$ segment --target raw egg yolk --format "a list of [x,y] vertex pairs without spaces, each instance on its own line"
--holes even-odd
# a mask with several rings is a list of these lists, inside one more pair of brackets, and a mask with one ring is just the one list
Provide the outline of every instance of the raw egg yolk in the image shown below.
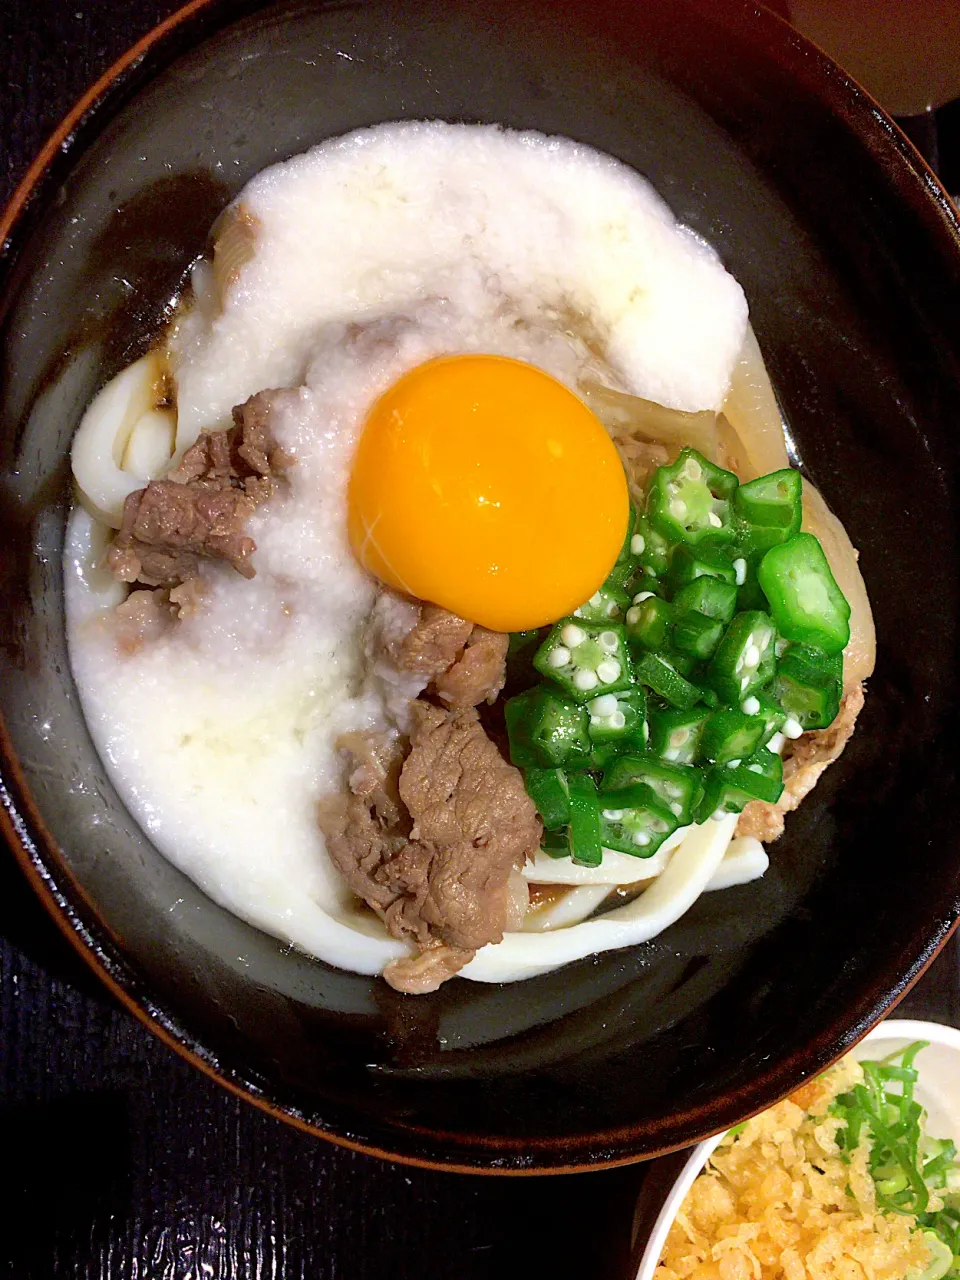
[[520,631],[544,625],[572,612],[595,592],[613,567],[626,534],[630,501],[622,463],[603,425],[578,397],[554,378],[520,360],[488,355],[464,355],[435,359],[403,375],[373,406],[359,441],[348,491],[350,540],[356,557],[369,573],[396,589],[449,610],[495,631]]

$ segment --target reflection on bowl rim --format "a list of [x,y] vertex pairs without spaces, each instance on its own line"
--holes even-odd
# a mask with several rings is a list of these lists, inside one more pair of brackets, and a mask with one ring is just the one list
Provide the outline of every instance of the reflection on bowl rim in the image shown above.
[[[726,1135],[724,1131],[696,1145],[692,1150],[666,1197],[647,1239],[636,1275],[635,1280],[652,1280],[666,1241],[669,1230],[690,1188],[703,1169],[709,1157]],[[851,1051],[858,1056],[861,1049],[878,1041],[904,1039],[909,1041],[924,1040],[956,1051],[958,1062],[957,1077],[960,1081],[960,1029],[941,1023],[909,1019],[890,1019],[879,1022]],[[958,1092],[958,1114],[957,1123],[960,1128],[960,1092]],[[922,1059],[917,1063],[922,1074]],[[960,1143],[960,1131],[954,1137]]]

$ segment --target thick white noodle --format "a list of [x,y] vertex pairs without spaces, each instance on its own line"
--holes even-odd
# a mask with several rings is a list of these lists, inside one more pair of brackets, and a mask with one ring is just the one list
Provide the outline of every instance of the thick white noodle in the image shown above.
[[165,365],[159,353],[151,352],[120,373],[105,386],[89,406],[74,437],[71,454],[73,473],[87,507],[110,527],[120,528],[124,501],[129,494],[142,486],[144,478],[122,468],[123,460],[132,433],[140,420],[158,407],[164,395]]
[[586,919],[598,908],[611,892],[611,885],[581,885],[566,890],[561,897],[541,907],[530,910],[524,919],[520,933],[540,933],[577,924]]
[[654,878],[665,869],[672,851],[678,847],[689,830],[690,826],[678,828],[651,858],[642,859],[604,848],[601,866],[594,867],[578,866],[569,858],[555,859],[541,849],[533,860],[525,865],[522,874],[530,883],[579,886],[594,885],[616,886]]
[[706,888],[720,864],[736,828],[736,814],[693,827],[670,860],[668,867],[646,891],[633,901],[598,918],[548,933],[517,933],[507,935],[501,943],[484,947],[462,972],[463,977],[482,982],[508,982],[533,977],[589,955],[641,943],[655,937],[684,914]]
[[[614,885],[590,882],[574,885],[560,898],[539,908],[531,910],[524,922],[521,932],[543,932],[561,927],[568,927],[585,920],[597,910],[613,890]],[[753,837],[739,837],[731,841],[719,865],[705,887],[705,893],[746,884],[763,876],[769,867],[769,859],[763,845]],[[653,879],[664,871],[678,842],[660,850],[655,857],[639,864],[650,874],[645,879]],[[604,851],[604,862],[610,855],[610,851]],[[684,834],[691,828],[682,828]]]
[[127,585],[117,581],[105,566],[105,554],[114,531],[90,514],[84,507],[76,505],[71,513],[67,526],[65,566],[66,572],[74,576],[81,586],[81,590],[73,590],[70,584],[67,589],[75,612],[71,620],[81,622],[123,602],[127,594]]
[[715,891],[745,884],[764,876],[769,866],[769,858],[761,842],[752,837],[739,837],[732,840],[722,861],[706,886],[706,891]]
[[144,484],[157,477],[166,469],[173,453],[176,431],[176,412],[169,408],[159,408],[148,411],[135,423],[124,450],[122,466],[124,471]]

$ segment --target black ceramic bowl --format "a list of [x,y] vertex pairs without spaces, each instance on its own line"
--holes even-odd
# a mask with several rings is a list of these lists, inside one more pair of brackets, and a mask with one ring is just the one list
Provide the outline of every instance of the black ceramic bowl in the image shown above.
[[[484,1171],[554,1171],[625,1162],[689,1143],[766,1105],[847,1048],[906,990],[945,939],[960,909],[957,821],[957,432],[960,421],[960,239],[945,196],[895,129],[843,75],[776,18],[752,4],[703,1],[430,0],[260,6],[197,2],[135,49],[76,110],[40,156],[4,223],[2,337],[2,686],[4,827],[28,876],[69,935],[128,1007],[195,1064],[273,1113],[342,1143],[419,1162]],[[120,804],[84,728],[65,653],[60,568],[71,434],[93,391],[150,342],[217,212],[256,170],[335,133],[399,116],[497,122],[565,134],[615,154],[649,177],[681,218],[711,241],[746,289],[756,330],[804,465],[859,545],[878,621],[879,660],[860,728],[848,752],[794,817],[761,883],[704,897],[682,921],[652,943],[503,988],[452,981],[432,997],[401,998],[381,983],[314,963],[223,912],[157,854]]]

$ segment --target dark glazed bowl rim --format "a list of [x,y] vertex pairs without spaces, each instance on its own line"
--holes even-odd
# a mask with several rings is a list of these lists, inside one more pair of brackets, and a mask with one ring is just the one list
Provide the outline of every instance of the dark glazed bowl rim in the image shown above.
[[[635,1150],[632,1129],[611,1130],[568,1140],[532,1140],[524,1149],[523,1167],[488,1167],[489,1151],[477,1151],[477,1163],[462,1163],[373,1146],[307,1122],[228,1071],[157,1003],[99,923],[97,909],[68,870],[26,786],[0,714],[0,829],[35,892],[65,937],[119,1002],[174,1051],[231,1092],[303,1131],[357,1151],[427,1168],[472,1173],[536,1175],[607,1168],[680,1149],[722,1128],[704,1105],[686,1112],[687,1141],[673,1141],[653,1152]],[[0,298],[4,295],[21,251],[63,174],[75,164],[89,143],[132,95],[183,51],[245,16],[270,7],[272,0],[191,0],[140,39],[90,87],[47,139],[0,216]],[[948,195],[907,138],[852,78],[773,12],[744,0],[735,0],[727,18],[732,25],[747,26],[775,53],[785,73],[797,80],[851,130],[866,149],[887,168],[901,197],[917,212],[927,234],[939,240],[940,250],[960,253],[960,226]],[[911,989],[960,923],[939,927],[931,920],[931,935],[893,989],[873,987],[868,1010],[847,1031],[834,1025],[811,1038],[792,1060],[782,1060],[725,1099],[726,1108],[738,1104],[741,1115],[756,1114],[790,1089],[788,1078],[811,1065],[837,1060]],[[604,1158],[592,1154],[613,1138],[625,1154]],[[712,8],[709,0],[686,0],[691,8]],[[438,1132],[430,1135],[440,1148],[446,1135]]]

